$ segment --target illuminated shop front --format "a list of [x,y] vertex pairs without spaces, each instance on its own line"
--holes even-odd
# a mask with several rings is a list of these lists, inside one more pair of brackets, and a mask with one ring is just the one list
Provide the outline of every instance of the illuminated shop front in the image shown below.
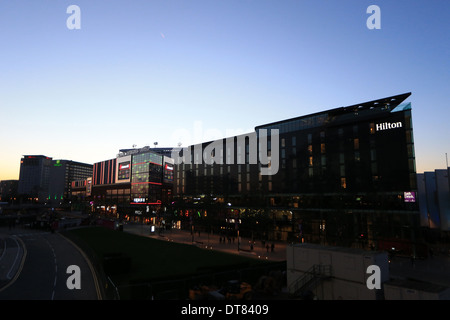
[[173,178],[173,160],[163,155],[157,153],[148,147],[138,149],[127,149],[121,150],[116,159],[109,160],[94,164],[93,194],[93,198],[97,212],[113,217],[130,221],[138,221],[146,223],[157,223],[156,219],[171,199]]

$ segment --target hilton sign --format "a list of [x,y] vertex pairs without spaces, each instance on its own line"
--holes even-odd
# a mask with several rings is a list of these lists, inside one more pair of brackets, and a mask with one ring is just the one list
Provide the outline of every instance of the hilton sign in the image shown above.
[[402,122],[398,122],[390,123],[386,122],[384,123],[376,124],[376,131],[380,131],[392,129],[399,128],[403,127],[402,126]]

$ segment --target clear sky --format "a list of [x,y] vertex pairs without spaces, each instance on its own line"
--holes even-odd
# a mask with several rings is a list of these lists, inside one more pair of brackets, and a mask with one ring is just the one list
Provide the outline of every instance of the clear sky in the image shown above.
[[[90,163],[114,158],[121,148],[141,147],[158,142],[159,147],[182,146],[251,131],[258,125],[412,91],[407,101],[412,102],[417,173],[445,167],[445,153],[450,153],[450,0],[209,0],[14,0],[0,0],[0,180],[18,179],[21,155],[33,154]],[[365,11],[371,5],[378,5],[381,11],[381,29],[369,29],[365,22],[372,16]],[[71,4],[80,7],[80,29],[68,29],[66,22],[73,15],[66,10]]]

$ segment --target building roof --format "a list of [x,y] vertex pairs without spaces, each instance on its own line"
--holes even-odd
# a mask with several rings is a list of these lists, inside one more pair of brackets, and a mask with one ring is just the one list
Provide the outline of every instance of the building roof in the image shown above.
[[[266,124],[255,127],[255,131],[269,127],[276,126],[299,120],[311,120],[309,127],[321,125],[334,119],[339,116],[351,114],[357,114],[366,111],[379,111],[392,112],[405,100],[411,95],[411,92],[397,95],[379,99],[353,105],[331,109],[311,114]],[[406,110],[411,108],[410,104],[405,107]]]

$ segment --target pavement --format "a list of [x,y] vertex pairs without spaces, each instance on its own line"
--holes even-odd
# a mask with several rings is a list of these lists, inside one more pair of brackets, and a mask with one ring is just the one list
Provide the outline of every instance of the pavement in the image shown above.
[[[251,257],[257,259],[263,259],[271,261],[286,261],[286,249],[287,243],[279,241],[271,241],[264,243],[260,241],[253,241],[247,238],[240,238],[239,242],[237,238],[222,238],[219,234],[197,233],[191,234],[189,231],[176,229],[162,231],[161,233],[156,229],[155,233],[150,232],[150,226],[139,224],[124,224],[124,231],[135,234],[161,240],[194,245],[198,247],[210,250],[214,250]],[[253,248],[250,246],[253,242]]]

